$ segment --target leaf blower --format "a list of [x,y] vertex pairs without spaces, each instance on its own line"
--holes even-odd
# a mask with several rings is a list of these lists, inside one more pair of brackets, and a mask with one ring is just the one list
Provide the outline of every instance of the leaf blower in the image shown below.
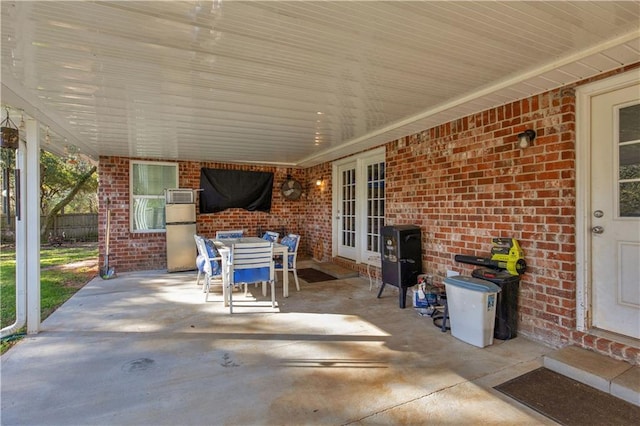
[[493,238],[492,242],[493,246],[491,250],[491,258],[487,258],[465,255],[455,255],[454,259],[457,262],[482,266],[494,269],[506,270],[512,275],[520,275],[524,273],[526,269],[526,263],[524,259],[524,254],[516,239],[512,238]]

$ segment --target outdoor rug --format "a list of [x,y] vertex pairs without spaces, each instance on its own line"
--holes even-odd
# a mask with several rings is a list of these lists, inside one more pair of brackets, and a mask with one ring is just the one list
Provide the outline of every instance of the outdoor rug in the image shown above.
[[548,369],[542,367],[494,387],[497,390],[559,423],[565,425],[626,425],[637,424],[640,417],[640,407],[632,404]]
[[326,281],[335,280],[336,278],[323,272],[313,268],[305,268],[301,269],[298,269],[297,272],[298,277],[304,280],[308,283],[313,283]]

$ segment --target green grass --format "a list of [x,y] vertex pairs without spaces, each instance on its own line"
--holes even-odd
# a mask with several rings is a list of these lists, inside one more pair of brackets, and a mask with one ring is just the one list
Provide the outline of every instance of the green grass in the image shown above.
[[[72,268],[64,267],[78,261],[97,259],[98,251],[95,245],[83,245],[71,247],[42,248],[40,252],[41,280],[41,320],[45,319],[91,279],[97,274],[96,266],[77,266]],[[14,249],[3,248],[0,254],[0,326],[3,328],[14,323],[16,318],[15,293],[15,278],[16,262]],[[7,350],[11,343],[3,341],[1,345],[1,353]]]

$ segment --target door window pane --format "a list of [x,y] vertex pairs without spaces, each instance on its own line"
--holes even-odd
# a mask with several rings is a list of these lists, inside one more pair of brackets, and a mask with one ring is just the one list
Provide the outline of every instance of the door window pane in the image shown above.
[[640,104],[622,108],[619,110],[619,122],[620,134],[619,140],[621,143],[640,140]]
[[619,162],[620,160],[619,175],[620,179],[635,179],[640,178],[640,142],[636,142],[619,146]]
[[619,131],[618,138],[619,145],[618,152],[618,173],[619,179],[618,183],[619,211],[620,217],[640,217],[640,104],[621,108],[618,113],[618,127]]

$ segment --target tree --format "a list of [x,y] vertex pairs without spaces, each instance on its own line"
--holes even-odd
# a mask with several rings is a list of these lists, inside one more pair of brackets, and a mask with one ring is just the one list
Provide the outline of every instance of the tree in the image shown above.
[[41,213],[46,216],[41,226],[41,235],[45,237],[52,228],[56,215],[64,211],[65,207],[76,204],[74,211],[97,212],[97,167],[87,162],[83,161],[73,154],[63,158],[42,150],[40,164],[41,180]]

